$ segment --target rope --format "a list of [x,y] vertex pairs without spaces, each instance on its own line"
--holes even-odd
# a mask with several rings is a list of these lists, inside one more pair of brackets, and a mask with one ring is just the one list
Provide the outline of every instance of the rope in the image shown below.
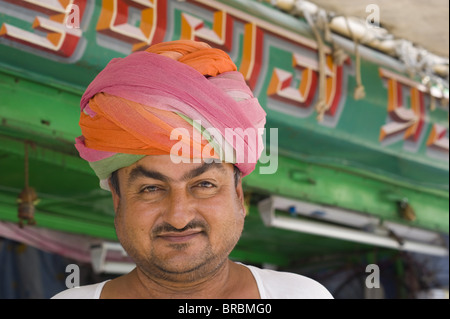
[[361,74],[361,65],[359,49],[359,42],[357,38],[355,37],[353,32],[349,24],[348,19],[349,18],[345,17],[347,28],[349,32],[350,37],[352,38],[354,42],[355,48],[354,55],[355,53],[356,73],[356,86],[354,90],[354,99],[357,100],[363,99],[365,96],[365,89],[362,83]]
[[343,49],[334,42],[333,43],[333,48],[332,46],[333,54],[333,63],[334,63],[339,66],[342,66],[344,62],[348,59],[348,56]]
[[326,99],[326,63],[325,46],[322,37],[313,20],[310,14],[304,9],[303,13],[307,21],[310,26],[315,37],[318,45],[319,67],[319,91],[318,100],[315,106],[315,108],[318,114],[317,119],[320,123],[323,119],[324,113],[328,110],[329,106],[327,106]]
[[426,84],[427,89],[430,96],[430,111],[434,111],[436,108],[436,99],[434,95],[432,94],[431,89],[432,87],[431,82],[429,79],[428,82]]

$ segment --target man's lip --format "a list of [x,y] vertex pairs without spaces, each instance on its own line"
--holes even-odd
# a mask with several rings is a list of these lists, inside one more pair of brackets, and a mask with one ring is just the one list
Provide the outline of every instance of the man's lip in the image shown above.
[[190,230],[192,231],[174,232],[163,233],[157,236],[159,238],[172,242],[182,242],[187,241],[203,233],[203,231],[199,230]]

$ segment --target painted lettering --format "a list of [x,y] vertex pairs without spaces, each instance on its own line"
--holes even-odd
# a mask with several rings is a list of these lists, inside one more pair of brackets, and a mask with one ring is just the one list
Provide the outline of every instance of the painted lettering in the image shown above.
[[[7,23],[3,23],[0,28],[0,36],[25,46],[25,48],[32,48],[51,53],[61,57],[68,58],[73,55],[81,38],[83,33],[80,28],[74,28],[70,23],[74,22],[79,24],[83,16],[87,4],[87,0],[55,1],[51,2],[47,1],[29,0],[25,1],[7,0],[12,6],[7,13],[12,14],[17,11],[21,13],[17,18],[22,18],[24,14],[33,16],[32,28],[47,35],[42,35],[38,32],[31,32]],[[28,10],[20,10],[25,7]],[[13,7],[18,7],[15,11]],[[66,23],[69,22],[69,27]]]

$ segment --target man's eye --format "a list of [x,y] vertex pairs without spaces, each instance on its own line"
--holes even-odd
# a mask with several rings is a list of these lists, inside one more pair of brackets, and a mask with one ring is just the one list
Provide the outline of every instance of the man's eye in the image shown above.
[[141,191],[142,192],[148,193],[152,193],[157,191],[161,189],[157,186],[148,186],[144,187]]
[[207,181],[203,181],[199,183],[198,182],[197,186],[203,188],[214,188],[215,186],[215,185]]

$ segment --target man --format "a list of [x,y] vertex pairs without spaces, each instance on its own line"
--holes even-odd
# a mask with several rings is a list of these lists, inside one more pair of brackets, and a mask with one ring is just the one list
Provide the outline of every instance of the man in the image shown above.
[[189,41],[172,41],[151,46],[144,52],[134,53],[122,59],[113,59],[88,87],[82,98],[80,124],[83,135],[77,139],[76,146],[82,158],[86,159],[99,177],[101,187],[111,191],[115,210],[115,226],[118,239],[128,254],[136,262],[136,268],[127,274],[112,280],[61,292],[52,298],[316,298],[332,298],[329,292],[314,280],[295,274],[262,269],[233,262],[228,257],[242,234],[245,216],[244,197],[241,179],[253,171],[263,148],[262,134],[266,115],[228,55],[201,42]]

